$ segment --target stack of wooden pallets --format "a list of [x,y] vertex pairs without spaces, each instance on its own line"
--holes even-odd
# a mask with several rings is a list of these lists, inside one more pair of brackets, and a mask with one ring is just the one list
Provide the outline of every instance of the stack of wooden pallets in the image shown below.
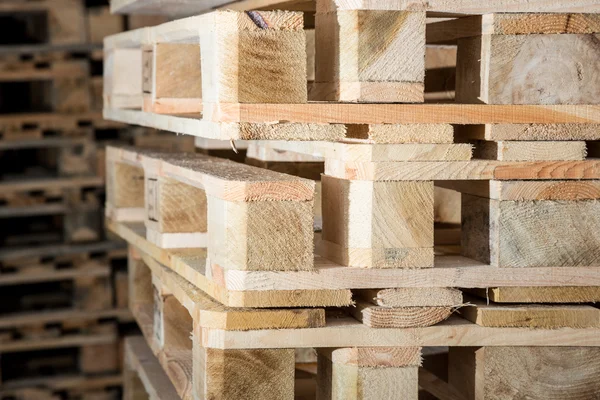
[[[241,140],[246,151],[246,164],[204,154],[145,150],[134,147],[109,147],[106,154],[107,222],[111,230],[129,242],[129,305],[145,336],[126,343],[126,394],[132,398],[290,399],[295,398],[344,399],[418,399],[420,389],[437,399],[590,399],[599,396],[600,310],[593,304],[600,299],[600,164],[595,157],[600,139],[600,45],[600,5],[594,1],[365,1],[319,0],[312,2],[242,1],[226,5],[235,11],[217,11],[111,36],[105,40],[104,114],[107,119],[196,136],[199,148],[216,139],[237,150]],[[139,0],[114,3],[113,10],[176,11],[175,4]],[[197,2],[186,1],[179,10],[209,11]],[[297,349],[317,349],[313,356]]]
[[[104,36],[165,21],[163,18],[125,17],[110,15],[107,2],[88,2],[81,0],[7,1],[0,3],[0,286],[3,300],[0,309],[0,399],[120,399],[122,382],[121,359],[122,334],[134,326],[127,305],[127,255],[122,242],[106,237],[103,222],[104,184],[104,149],[107,143],[148,145],[160,138],[154,130],[102,120],[102,41]],[[180,149],[193,148],[193,141],[177,143]]]

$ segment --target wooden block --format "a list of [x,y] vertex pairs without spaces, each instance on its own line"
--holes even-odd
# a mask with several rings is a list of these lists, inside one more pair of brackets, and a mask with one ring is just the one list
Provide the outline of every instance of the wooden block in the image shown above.
[[294,396],[294,349],[222,350],[202,347],[199,338],[199,332],[193,336],[194,344],[193,352],[194,372],[194,388],[195,398],[226,399],[270,399],[274,400],[287,399],[292,400]]
[[456,388],[461,390],[468,400],[480,399],[519,398],[542,399],[592,399],[600,390],[597,374],[600,369],[599,357],[600,349],[592,347],[484,347],[480,348],[464,347],[451,347],[449,355],[449,382]]
[[428,307],[400,307],[376,306],[369,302],[358,300],[355,307],[350,308],[351,314],[365,325],[374,328],[401,328],[424,327],[431,326],[447,319],[453,313],[453,307],[444,306]]
[[547,124],[502,124],[468,125],[460,126],[456,128],[456,137],[463,139],[470,139],[496,141],[556,141],[587,140],[600,140],[600,125],[594,124],[561,124],[549,123]]
[[125,20],[123,16],[119,15],[114,15],[110,13],[109,7],[106,6],[102,7],[95,7],[87,9],[88,13],[88,41],[91,43],[102,43],[105,37],[121,32],[125,30]]
[[210,14],[214,30],[201,35],[200,42],[202,65],[202,74],[209,77],[202,86],[202,97],[205,102],[214,103],[301,103],[307,102],[306,71],[306,47],[302,13],[282,11],[219,12]]
[[[200,54],[200,48],[199,44],[177,43],[156,43],[152,53],[153,57],[151,71],[151,103],[148,109],[144,103],[145,111],[170,114],[202,112],[202,80]],[[147,86],[144,91],[148,90]]]
[[459,40],[457,63],[457,82],[456,95],[457,101],[465,103],[482,102],[489,104],[597,104],[600,91],[600,71],[592,60],[597,58],[600,51],[596,34],[533,35],[487,35]]
[[587,328],[600,326],[600,310],[592,306],[582,305],[542,305],[538,304],[516,305],[505,305],[494,303],[488,304],[482,300],[469,298],[470,305],[462,308],[460,312],[461,316],[481,326],[490,327],[518,327],[541,328]]
[[106,185],[107,195],[107,212],[113,219],[120,220],[143,220],[145,215],[144,208],[145,189],[144,182],[144,172],[142,168],[128,164],[111,160],[108,149],[106,161],[107,181]]
[[365,124],[363,125],[347,125],[347,137],[355,139],[363,139],[378,143],[452,143],[454,128],[448,124]]
[[146,209],[147,240],[163,248],[182,248],[207,247],[207,202],[205,190],[164,177],[146,177],[146,193],[145,197]]
[[394,289],[377,289],[359,290],[355,294],[363,300],[382,307],[419,307],[444,306],[453,307],[463,303],[462,294],[461,290],[450,288],[398,288]]
[[316,74],[311,99],[318,100],[373,102],[402,102],[406,103],[423,102],[423,88],[425,65],[425,12],[356,10],[345,10],[326,13],[316,13]]
[[567,142],[551,141],[499,141],[495,142],[485,141],[477,141],[475,144],[474,158],[487,159],[506,161],[539,161],[562,160],[584,160],[586,157],[586,143],[583,141],[571,141]]
[[421,353],[420,348],[364,348],[350,349],[319,349],[318,353],[317,396],[318,400],[337,399],[414,399],[418,399],[418,367],[421,363]]
[[142,109],[143,105],[143,53],[141,49],[133,48],[119,48],[117,49],[107,49],[105,53],[104,70],[104,108],[123,108]]
[[591,303],[600,302],[600,287],[495,287],[487,289],[470,289],[469,292],[483,298],[487,298],[492,301],[498,303]]
[[328,245],[327,255],[335,261],[344,265],[379,268],[424,268],[433,266],[433,182],[375,182],[342,180],[323,175],[322,180],[323,234],[321,239],[334,245]]
[[516,268],[550,266],[562,267],[577,266],[596,266],[600,261],[600,254],[596,232],[600,223],[598,211],[599,203],[591,200],[569,201],[502,201],[462,194],[462,252],[465,256],[500,267]]

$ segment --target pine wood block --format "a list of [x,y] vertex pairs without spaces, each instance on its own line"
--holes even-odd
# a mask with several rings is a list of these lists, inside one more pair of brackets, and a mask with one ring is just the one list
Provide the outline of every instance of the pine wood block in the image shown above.
[[543,200],[539,201],[502,201],[462,194],[462,255],[499,267],[519,268],[549,266],[559,267],[580,266],[597,266],[600,261],[598,229],[600,222],[598,210],[600,203],[594,200],[564,201]]
[[343,180],[322,175],[323,238],[326,255],[342,265],[378,268],[424,268],[433,266],[433,182],[376,182]]
[[593,303],[600,302],[600,287],[495,287],[484,289],[469,289],[469,293],[473,293],[482,298],[486,298],[497,303]]
[[116,220],[143,220],[145,215],[144,206],[145,187],[144,184],[144,172],[141,167],[121,162],[114,161],[111,157],[112,152],[108,147],[106,161],[106,172],[107,176],[106,185],[106,193],[107,215]]
[[365,325],[374,328],[402,328],[425,327],[434,325],[447,319],[453,313],[453,307],[445,306],[434,306],[430,307],[416,306],[402,306],[398,307],[380,306],[376,306],[369,302],[357,299],[356,306],[350,308],[351,314]]
[[572,141],[566,142],[552,141],[478,141],[475,144],[474,158],[485,159],[490,159],[504,161],[519,161],[584,160],[586,157],[586,143],[583,141]]
[[183,248],[206,247],[207,243],[207,198],[204,190],[166,177],[146,177],[145,186],[146,219],[145,223],[147,228],[146,234],[149,241],[163,248]]
[[199,332],[193,335],[194,346],[193,351],[194,374],[193,379],[195,398],[226,399],[270,399],[275,400],[294,399],[294,384],[295,354],[294,349],[226,350],[201,347]]
[[224,200],[208,195],[208,256],[211,262],[227,269],[250,270],[276,270],[285,271],[313,270],[313,201],[266,201],[238,202]]
[[201,34],[200,43],[202,66],[202,75],[208,77],[202,86],[202,97],[205,102],[214,103],[303,103],[307,101],[306,41],[303,26],[303,14],[298,12],[273,11],[231,12],[219,11],[211,14],[213,30]]
[[459,311],[462,317],[481,326],[492,327],[518,327],[541,328],[587,328],[600,326],[600,310],[592,306],[584,305],[546,305],[536,304],[506,305],[494,303],[488,304],[483,300],[469,298],[469,306],[464,307]]
[[177,114],[202,112],[202,79],[200,53],[200,48],[199,44],[181,43],[156,43],[151,53],[152,63],[150,70],[150,84],[146,86],[144,91],[150,90],[151,96],[149,101],[144,103],[144,110],[149,112],[169,114]]
[[600,367],[600,349],[591,347],[483,347],[479,348],[467,347],[451,347],[449,355],[449,382],[463,393],[468,400],[479,399],[483,400],[518,398],[559,400],[557,399],[594,399],[600,391],[600,384],[597,378]]
[[403,399],[418,399],[418,369],[421,362],[421,349],[417,347],[409,347],[405,348],[360,348],[318,349],[317,399],[321,400],[336,399],[390,399],[394,398]]
[[347,10],[327,13],[316,13],[316,74],[311,99],[320,100],[371,102],[395,102],[414,103],[423,102],[425,59],[425,12],[355,10]]
[[460,39],[457,61],[457,86],[456,93],[457,101],[465,103],[482,102],[488,104],[598,104],[600,91],[600,70],[594,61],[598,58],[600,51],[597,34],[566,34],[558,35],[533,34],[529,35],[485,35],[473,38]]
[[394,289],[369,289],[356,291],[355,294],[361,299],[374,305],[385,307],[425,307],[442,306],[453,307],[464,303],[461,290],[450,288],[396,288]]
[[141,109],[143,105],[143,55],[142,49],[136,48],[117,48],[106,50],[104,65],[104,108],[124,108]]

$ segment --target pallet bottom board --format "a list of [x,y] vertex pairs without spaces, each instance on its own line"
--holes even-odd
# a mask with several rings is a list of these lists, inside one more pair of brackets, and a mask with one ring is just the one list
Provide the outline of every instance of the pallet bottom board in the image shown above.
[[420,328],[370,328],[350,317],[329,318],[325,327],[319,328],[267,330],[239,332],[210,329],[202,329],[202,336],[206,347],[225,349],[279,348],[362,347],[452,346],[577,346],[600,347],[600,328],[588,328],[578,329],[570,328],[548,329],[513,328],[489,328],[476,325],[457,316],[454,316],[445,321],[433,326]]

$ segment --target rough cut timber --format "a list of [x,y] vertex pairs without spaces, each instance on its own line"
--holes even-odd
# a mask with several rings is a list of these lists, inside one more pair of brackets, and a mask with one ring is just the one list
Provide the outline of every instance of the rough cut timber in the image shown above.
[[497,303],[593,303],[600,302],[600,287],[493,287],[484,289],[469,289],[468,292]]
[[363,124],[361,125],[347,125],[347,130],[346,137],[350,139],[360,139],[367,140],[374,143],[452,143],[454,130],[453,126],[449,124],[408,124],[404,125],[398,124]]
[[418,103],[424,101],[425,43],[425,12],[354,10],[340,10],[323,13],[317,13],[315,34],[316,44],[316,67],[315,82],[310,94],[312,100],[354,101],[363,102],[391,102]]
[[449,382],[456,388],[461,390],[468,400],[482,399],[517,398],[544,399],[554,400],[565,399],[581,400],[597,398],[600,388],[600,383],[597,378],[600,368],[600,349],[589,347],[485,347],[479,348],[468,347],[464,348],[450,348],[449,359]]
[[479,101],[488,104],[598,104],[600,91],[600,69],[596,61],[600,55],[600,45],[598,45],[598,34],[559,34],[499,35],[494,34],[471,38],[460,39],[458,44],[456,100],[460,103],[475,103]]
[[551,305],[529,304],[506,305],[494,303],[487,304],[484,300],[469,298],[467,306],[461,308],[459,315],[479,325],[489,327],[518,327],[541,328],[557,328],[568,327],[573,328],[600,327],[600,309],[587,305]]
[[384,289],[380,290],[376,289],[356,291],[356,295],[363,300],[378,306],[387,307],[424,307],[443,306],[454,307],[464,303],[461,290],[450,288],[397,288],[395,289]]
[[523,161],[584,160],[586,157],[586,143],[583,141],[571,141],[567,142],[555,141],[497,141],[493,142],[489,141],[476,141],[474,144],[474,158],[483,159],[488,159],[504,161]]
[[[109,164],[123,163],[143,168],[145,177],[146,221],[148,240],[167,246],[172,243],[176,247],[203,247],[201,231],[206,225],[208,254],[212,264],[231,269],[264,270],[311,270],[313,265],[313,221],[314,181],[294,177],[200,154],[182,153],[159,153],[151,151],[108,147],[107,158]],[[174,222],[183,219],[187,219],[187,226]],[[186,245],[170,241],[186,241]],[[186,199],[178,200],[181,195]]]
[[322,181],[323,233],[323,255],[342,265],[361,267],[382,268],[424,268],[433,267],[433,182],[375,182],[342,180],[323,175]]
[[325,400],[345,400],[390,399],[394,398],[410,400],[416,400],[418,396],[418,369],[421,364],[421,349],[417,347],[401,347],[397,348],[358,348],[318,349],[317,385],[318,389],[317,398]]
[[462,198],[462,255],[500,267],[521,268],[547,266],[563,267],[584,266],[598,266],[600,262],[600,246],[597,233],[600,226],[600,203],[596,200],[561,201],[547,200],[529,201],[496,200],[464,194]]

